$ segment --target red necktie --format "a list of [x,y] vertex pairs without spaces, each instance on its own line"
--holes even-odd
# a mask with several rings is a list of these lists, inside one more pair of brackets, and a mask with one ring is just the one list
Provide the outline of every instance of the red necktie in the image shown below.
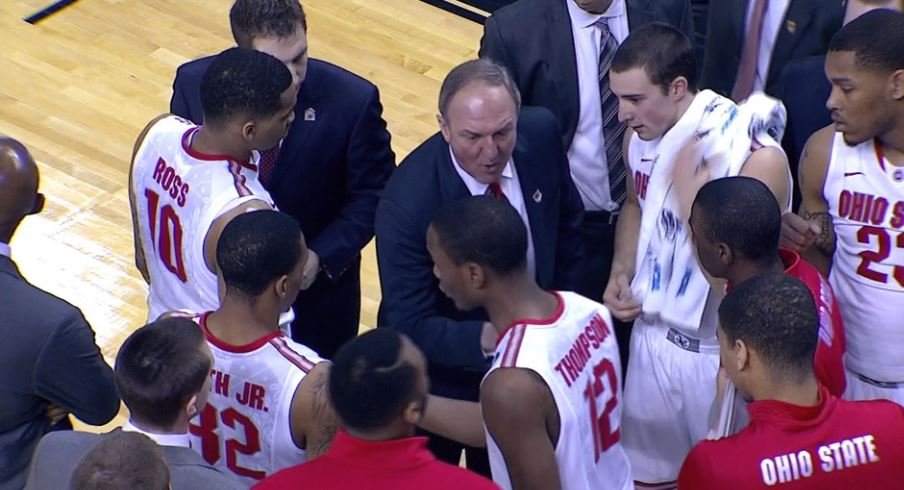
[[502,190],[500,185],[498,182],[494,182],[489,184],[488,188],[487,193],[493,196],[494,198],[508,202],[508,200],[506,196]]
[[275,168],[280,148],[280,144],[270,149],[261,151],[260,150],[259,173],[259,179],[262,184],[266,185],[269,183],[272,173]]
[[731,95],[734,101],[739,102],[747,98],[752,92],[757,73],[758,57],[761,40],[765,14],[768,4],[767,0],[755,0],[751,13],[746,34],[736,82]]

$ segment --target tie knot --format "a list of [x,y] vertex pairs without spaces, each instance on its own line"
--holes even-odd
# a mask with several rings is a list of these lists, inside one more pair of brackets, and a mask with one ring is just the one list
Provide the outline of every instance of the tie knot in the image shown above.
[[600,17],[594,24],[600,29],[603,35],[608,35],[610,32],[609,23],[609,19],[606,17]]

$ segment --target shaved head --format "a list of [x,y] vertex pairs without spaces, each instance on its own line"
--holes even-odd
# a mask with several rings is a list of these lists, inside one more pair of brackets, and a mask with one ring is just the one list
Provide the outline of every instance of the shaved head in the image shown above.
[[21,220],[27,215],[39,212],[43,206],[43,196],[37,193],[39,178],[38,170],[34,160],[26,148],[18,141],[8,137],[0,136],[0,241],[8,243]]

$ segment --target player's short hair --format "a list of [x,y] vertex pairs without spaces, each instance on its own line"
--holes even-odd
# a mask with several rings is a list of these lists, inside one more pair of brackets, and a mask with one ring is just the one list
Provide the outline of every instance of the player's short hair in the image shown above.
[[271,210],[258,210],[242,214],[231,220],[224,229],[218,241],[216,255],[218,265],[223,277],[227,290],[238,292],[250,298],[255,298],[261,295],[269,285],[282,276],[289,275],[297,266],[302,257],[302,236],[298,223],[290,216],[282,212]]
[[209,353],[202,350],[205,340],[200,327],[190,319],[182,317],[172,317],[158,320],[136,330],[124,341],[117,355],[114,370],[114,380],[121,397],[135,420],[160,428],[169,428],[177,421],[181,411],[190,398],[200,392],[211,369],[212,360]]
[[218,125],[237,117],[270,117],[279,111],[282,103],[281,96],[292,85],[292,74],[284,64],[269,54],[246,48],[230,48],[217,55],[201,79],[200,92],[204,124]]
[[520,91],[506,68],[502,65],[488,59],[478,59],[464,62],[451,70],[442,82],[438,103],[438,108],[441,115],[446,116],[449,104],[456,94],[472,82],[480,82],[491,87],[504,87],[512,98],[518,112],[521,108],[521,98]]
[[137,489],[156,490],[168,490],[170,486],[170,472],[161,448],[151,439],[140,433],[119,431],[103,437],[101,441],[83,456],[73,472],[70,482],[70,490],[133,490]]
[[461,265],[469,261],[488,268],[500,275],[507,275],[523,269],[526,265],[527,243],[527,230],[519,214],[511,205],[504,201],[491,196],[475,196],[456,201],[442,208],[435,216],[431,224],[443,249],[455,265]]
[[307,28],[306,17],[303,8],[298,0],[236,0],[230,10],[230,24],[233,36],[238,46],[247,48],[251,47],[253,39],[263,37],[283,39],[295,34],[299,28],[306,32]]
[[780,273],[765,273],[739,283],[722,301],[719,310],[720,326],[729,343],[742,340],[761,357],[774,376],[782,378],[796,377],[811,371],[818,340],[819,318],[812,294],[808,288],[796,278]]
[[711,241],[724,243],[747,259],[756,262],[776,257],[781,231],[781,211],[774,196],[767,186],[758,180],[750,177],[737,176],[717,179],[707,183],[698,191],[693,206],[693,213],[701,212],[703,229],[693,231],[705,234]]
[[697,63],[694,46],[683,32],[660,21],[644,25],[633,31],[618,48],[612,62],[611,71],[622,73],[634,68],[643,68],[651,83],[660,87],[666,94],[670,85],[677,77],[684,77],[687,81],[689,92],[696,92],[698,88]]
[[383,327],[366,332],[343,345],[334,356],[329,379],[330,399],[339,418],[346,427],[362,431],[378,429],[389,425],[400,415],[405,406],[417,396],[415,392],[418,375],[416,367],[401,358],[402,336],[392,328]]
[[863,14],[842,27],[831,39],[828,48],[829,52],[854,51],[857,65],[862,68],[886,72],[890,72],[904,68],[904,19],[904,14],[888,9],[877,9]]

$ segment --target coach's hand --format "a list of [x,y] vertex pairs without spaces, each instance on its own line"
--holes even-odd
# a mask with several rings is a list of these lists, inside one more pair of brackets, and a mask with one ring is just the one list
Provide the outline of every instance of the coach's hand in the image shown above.
[[320,259],[316,252],[308,248],[308,256],[303,268],[303,274],[301,290],[306,290],[313,284],[319,274],[320,266]]
[[815,241],[821,230],[820,224],[816,221],[812,220],[807,220],[791,212],[787,212],[782,217],[782,224],[780,246],[790,249],[796,252],[801,252],[809,248]]
[[641,304],[634,297],[627,274],[623,273],[617,273],[612,275],[603,295],[603,301],[614,317],[622,321],[626,322],[634,320],[641,312]]
[[49,420],[51,426],[55,425],[61,421],[68,416],[70,412],[67,410],[54,404],[50,404],[46,410],[45,415]]

